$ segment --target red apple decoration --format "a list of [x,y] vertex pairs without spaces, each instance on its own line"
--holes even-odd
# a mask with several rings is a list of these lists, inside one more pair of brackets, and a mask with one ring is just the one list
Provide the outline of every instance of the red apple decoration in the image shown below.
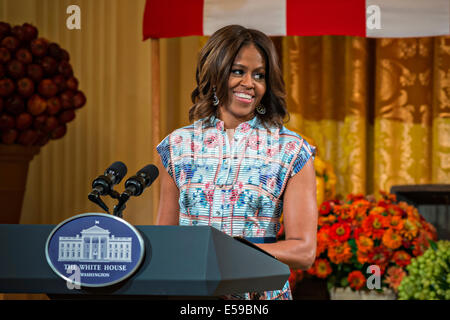
[[0,41],[5,37],[10,34],[11,30],[11,25],[5,22],[0,22]]
[[23,26],[16,25],[18,26],[14,26],[11,30],[12,35],[20,41],[25,41],[25,33],[22,27]]
[[2,143],[8,145],[14,144],[18,136],[18,131],[15,129],[10,129],[3,132],[0,132],[1,142]]
[[32,25],[28,23],[24,23],[22,26],[24,33],[24,35],[25,41],[30,42],[36,38],[37,38],[38,34],[38,32],[37,28]]
[[68,79],[67,78],[66,85],[67,89],[74,91],[77,91],[78,89],[78,80],[74,77],[73,76]]
[[47,100],[43,98],[37,94],[35,94],[30,98],[29,99],[27,104],[27,108],[28,112],[35,116],[36,116],[46,111],[47,107]]
[[36,64],[31,64],[27,66],[27,75],[35,82],[39,82],[42,80],[44,73],[43,69],[40,65]]
[[84,106],[86,102],[86,98],[83,92],[79,91],[77,91],[74,96],[73,99],[73,105],[75,109],[76,109],[80,108]]
[[18,131],[15,129],[9,129],[5,131],[4,130],[1,134],[0,132],[2,144],[6,144],[9,145],[14,144],[17,139],[18,135]]
[[59,74],[57,74],[52,78],[53,82],[57,85],[58,89],[58,92],[62,92],[66,90],[67,89],[67,85],[66,80],[63,75]]
[[48,143],[50,139],[60,139],[67,133],[67,124],[76,118],[76,110],[86,105],[86,98],[83,92],[79,90],[79,80],[74,76],[69,53],[58,44],[38,36],[38,29],[29,23],[13,26],[5,22],[0,22],[0,143],[7,144],[19,144],[27,146],[35,145],[42,146]]
[[48,46],[47,40],[46,40],[42,38],[38,38],[31,41],[30,46],[32,54],[37,57],[42,57],[46,55]]
[[60,46],[56,43],[50,43],[48,47],[48,52],[49,56],[50,56],[58,60],[58,61],[61,60],[61,50]]
[[70,56],[68,52],[64,49],[61,49],[61,59],[59,60],[68,62],[70,60]]
[[14,82],[10,79],[7,78],[5,79],[0,80],[0,96],[6,97],[10,95],[14,92],[15,88],[15,86]]
[[43,129],[43,131],[47,132],[51,132],[55,130],[60,124],[57,118],[53,116],[50,116],[46,119],[45,126]]
[[15,59],[10,61],[7,64],[7,71],[10,76],[15,79],[17,79],[23,77],[25,74],[25,67],[23,63]]
[[33,124],[32,124],[34,129],[44,131],[46,126],[46,122],[48,117],[46,114],[42,114],[37,116],[34,118]]
[[38,131],[37,134],[37,139],[34,145],[43,146],[49,142],[50,138],[49,134],[42,131]]
[[5,113],[0,115],[0,131],[3,131],[15,128],[15,118],[11,115]]
[[16,94],[11,96],[6,99],[4,109],[5,107],[5,111],[13,115],[18,115],[24,111],[25,109],[25,104],[23,98]]
[[47,75],[52,75],[56,73],[58,69],[58,63],[54,58],[49,56],[45,56],[41,61],[41,65],[44,71]]
[[73,108],[73,100],[74,94],[72,91],[68,90],[67,90],[60,94],[61,104],[63,109],[68,109]]
[[13,36],[8,36],[2,39],[4,40],[1,41],[1,45],[7,49],[13,52],[17,50],[18,49],[20,45],[20,40]]
[[58,90],[58,88],[54,82],[50,79],[43,79],[39,84],[38,88],[38,92],[43,96],[49,98],[57,94]]
[[32,129],[27,129],[19,134],[18,141],[18,143],[22,145],[29,146],[33,145],[37,140],[38,136],[37,131]]
[[50,137],[51,135],[51,139],[59,139],[63,137],[66,133],[67,129],[66,124],[62,124],[52,131]]
[[59,113],[62,108],[62,106],[60,98],[56,96],[52,97],[47,100],[47,114],[51,115],[55,115]]
[[17,81],[17,92],[23,97],[28,97],[32,95],[34,91],[34,82],[29,78],[23,78]]
[[3,47],[0,47],[0,63],[4,63],[3,64],[7,62],[11,59],[11,55],[9,50]]
[[67,61],[61,61],[58,66],[58,71],[66,78],[68,78],[72,76],[73,75],[73,71],[71,66],[69,62]]
[[26,112],[19,114],[16,119],[16,128],[20,131],[22,131],[29,128],[33,123],[33,116],[30,114]]
[[32,55],[30,51],[24,48],[20,48],[16,53],[16,59],[24,64],[29,64],[31,63],[33,59]]
[[58,119],[60,123],[67,123],[72,121],[75,117],[75,113],[73,109],[63,111],[59,116]]

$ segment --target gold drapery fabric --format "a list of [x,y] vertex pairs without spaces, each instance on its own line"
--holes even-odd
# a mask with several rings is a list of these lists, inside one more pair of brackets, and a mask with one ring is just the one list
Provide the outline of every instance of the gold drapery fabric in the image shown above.
[[318,148],[319,156],[333,164],[337,177],[336,192],[343,196],[349,193],[376,193],[380,190],[389,190],[393,184],[448,183],[450,176],[450,37],[395,39],[368,39],[356,37],[321,36],[317,37],[283,37],[283,67],[288,96],[288,107],[296,130],[311,138]]
[[[29,22],[37,27],[41,36],[57,43],[68,51],[75,75],[79,81],[79,87],[87,97],[87,104],[76,112],[76,119],[69,124],[66,136],[44,146],[30,164],[22,212],[21,223],[30,224],[36,223],[56,224],[74,215],[89,212],[103,212],[100,208],[90,202],[87,198],[93,180],[115,161],[123,161],[128,167],[128,177],[147,164],[153,162],[151,98],[151,58],[150,41],[142,42],[142,16],[145,4],[145,0],[0,0],[0,20],[15,25]],[[123,216],[133,224],[153,224],[152,190],[147,190],[138,198],[130,199]],[[70,16],[66,12],[68,5],[79,5],[81,13],[81,30],[69,30],[66,26],[66,19]],[[111,211],[116,201],[104,199]],[[123,192],[124,179],[116,191]]]

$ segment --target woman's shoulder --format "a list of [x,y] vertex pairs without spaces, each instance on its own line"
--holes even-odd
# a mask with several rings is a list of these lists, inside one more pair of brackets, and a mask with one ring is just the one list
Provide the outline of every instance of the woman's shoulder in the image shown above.
[[195,134],[196,134],[196,130],[203,129],[211,126],[211,120],[208,118],[203,118],[197,120],[190,124],[176,129],[171,132],[166,136],[173,138],[179,136],[191,136]]
[[281,145],[282,144],[299,144],[303,150],[305,148],[308,153],[315,154],[316,147],[310,144],[300,133],[293,131],[289,129],[284,126],[282,126],[279,132],[279,137]]

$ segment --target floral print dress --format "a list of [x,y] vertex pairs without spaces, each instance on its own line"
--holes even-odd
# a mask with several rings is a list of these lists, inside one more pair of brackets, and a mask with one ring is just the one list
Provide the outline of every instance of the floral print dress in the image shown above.
[[[239,125],[235,130],[233,139],[229,139],[224,127],[224,122],[214,117],[196,120],[193,124],[176,130],[170,134],[157,146],[163,165],[174,180],[180,192],[179,203],[180,210],[179,225],[210,225],[231,236],[240,236],[256,243],[276,241],[276,236],[280,228],[280,221],[283,205],[283,192],[289,179],[301,170],[307,161],[315,155],[315,148],[307,143],[300,135],[283,127],[279,128],[273,127],[266,129],[257,116],[250,120]],[[234,298],[251,299],[270,299],[289,300],[293,298],[287,281],[281,290],[235,295]]]

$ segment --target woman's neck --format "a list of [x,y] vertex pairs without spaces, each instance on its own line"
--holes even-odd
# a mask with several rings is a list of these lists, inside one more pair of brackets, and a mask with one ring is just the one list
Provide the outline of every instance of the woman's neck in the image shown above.
[[218,118],[224,122],[224,128],[225,130],[230,129],[235,129],[242,123],[246,122],[250,120],[254,117],[254,114],[251,114],[244,117],[237,117],[234,115],[228,112],[223,110],[223,107],[219,107],[218,112]]

